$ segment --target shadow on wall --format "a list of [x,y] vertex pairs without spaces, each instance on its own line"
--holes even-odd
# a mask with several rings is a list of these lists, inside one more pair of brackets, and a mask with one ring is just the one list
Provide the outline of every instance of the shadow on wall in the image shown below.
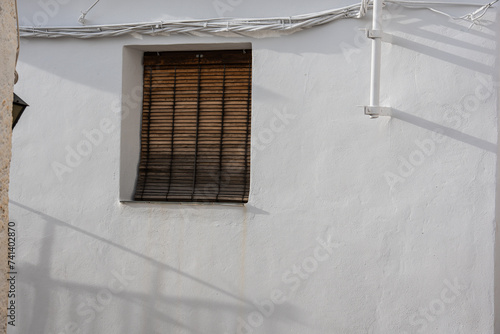
[[440,136],[445,136],[479,148],[479,149],[493,153],[497,153],[497,145],[476,137],[470,135],[453,128],[436,123],[399,110],[393,109],[391,117],[395,118],[414,125],[424,129],[429,130],[436,133]]
[[[484,47],[484,42],[490,41],[495,38],[495,33],[491,27],[475,27],[469,30],[466,23],[458,23],[451,20],[447,21],[443,16],[436,15],[436,17],[423,20],[418,19],[412,20],[406,18],[399,20],[394,20],[394,24],[391,25],[391,30],[395,32],[407,34],[406,38],[394,35],[388,37],[391,44],[425,55],[468,69],[488,75],[492,75],[496,59],[496,50]],[[466,34],[469,40],[450,37],[451,34]],[[438,33],[440,26],[445,26],[450,34],[446,35]],[[475,43],[470,42],[473,36]],[[467,53],[467,57],[462,55]]]
[[[243,333],[263,325],[266,329],[272,329],[278,323],[300,323],[296,308],[286,301],[277,305],[268,300],[256,301],[241,297],[230,291],[212,284],[136,251],[14,201],[9,203],[40,217],[46,222],[39,253],[38,264],[18,264],[18,282],[23,285],[21,294],[31,291],[33,299],[23,299],[31,305],[22,304],[22,317],[16,324],[17,333],[60,333],[104,333],[112,318],[120,321],[114,326],[115,332],[135,334],[139,332],[147,334],[159,333],[158,328],[178,329],[178,333],[194,334],[219,333],[234,334],[240,327]],[[144,261],[140,268],[128,268],[121,270],[111,270],[111,279],[107,285],[97,285],[77,283],[65,280],[63,273],[55,275],[51,272],[51,264],[54,258],[54,249],[56,230],[61,228],[72,230],[102,244],[106,244],[128,256],[136,257]],[[214,298],[204,299],[188,296],[162,294],[161,285],[174,284],[178,279],[210,291]],[[142,284],[136,281],[146,277],[138,274],[153,267],[146,283],[153,287],[148,293],[132,291],[131,285],[141,288]],[[108,304],[116,303],[115,298],[119,300],[120,305],[112,307],[115,311],[119,308],[119,319],[109,317],[109,313],[104,317],[100,313],[105,311]],[[189,318],[189,324],[178,319]],[[85,295],[87,300],[82,300]]]

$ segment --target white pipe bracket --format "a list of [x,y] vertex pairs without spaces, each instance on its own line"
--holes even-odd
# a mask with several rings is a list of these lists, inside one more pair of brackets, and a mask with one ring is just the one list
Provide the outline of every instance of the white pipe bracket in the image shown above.
[[367,29],[366,31],[367,35],[368,38],[372,39],[376,39],[380,38],[381,39],[383,34],[382,30]]
[[390,107],[370,106],[364,106],[364,111],[365,115],[367,115],[373,118],[375,118],[379,116],[391,116],[392,113],[391,112],[392,109]]

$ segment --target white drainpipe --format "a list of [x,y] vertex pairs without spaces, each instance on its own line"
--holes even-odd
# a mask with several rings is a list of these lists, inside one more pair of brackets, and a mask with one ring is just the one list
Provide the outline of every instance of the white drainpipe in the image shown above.
[[371,75],[370,88],[370,102],[369,106],[365,107],[365,114],[370,115],[371,118],[378,118],[379,115],[387,115],[387,108],[380,107],[380,87],[381,65],[382,32],[382,28],[381,24],[382,20],[382,0],[373,0],[373,16],[372,29],[367,32],[368,37],[372,39]]

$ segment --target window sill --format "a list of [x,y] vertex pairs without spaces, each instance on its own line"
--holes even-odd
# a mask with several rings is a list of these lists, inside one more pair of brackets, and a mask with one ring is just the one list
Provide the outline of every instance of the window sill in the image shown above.
[[155,201],[144,201],[124,200],[119,200],[120,203],[125,205],[130,204],[152,204],[173,205],[196,206],[212,206],[217,205],[221,206],[240,207],[244,207],[249,203],[242,203],[220,202],[177,202]]

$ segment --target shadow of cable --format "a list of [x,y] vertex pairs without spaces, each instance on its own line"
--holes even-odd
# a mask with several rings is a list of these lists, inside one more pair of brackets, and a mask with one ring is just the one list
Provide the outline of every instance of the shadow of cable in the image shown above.
[[488,75],[492,74],[497,53],[495,48],[490,43],[496,39],[495,22],[482,21],[483,25],[470,28],[468,23],[455,20],[447,20],[444,16],[433,14],[424,16],[417,10],[407,15],[396,17],[386,23],[387,27],[385,40],[392,44],[442,61]]
[[[492,68],[490,65],[483,63],[464,57],[460,56],[444,50],[440,50],[418,42],[407,39],[397,36],[391,36],[391,40],[392,44],[408,49],[412,50],[420,54],[425,54],[432,57],[466,68],[488,75],[491,74]],[[492,57],[494,56],[490,55]]]

